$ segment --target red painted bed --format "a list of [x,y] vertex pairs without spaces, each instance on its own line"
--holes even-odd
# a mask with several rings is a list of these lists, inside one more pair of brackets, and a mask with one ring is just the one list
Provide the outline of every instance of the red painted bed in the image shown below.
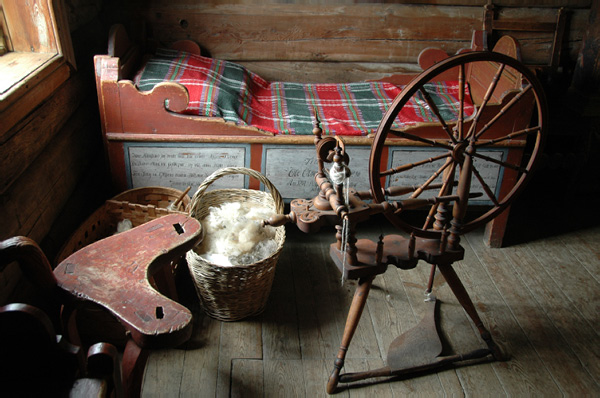
[[[150,185],[159,185],[182,189],[189,185],[194,188],[217,168],[228,166],[250,167],[266,175],[287,199],[312,197],[317,190],[312,179],[315,170],[313,136],[306,127],[292,129],[284,123],[270,120],[271,128],[251,125],[246,118],[237,115],[237,120],[215,113],[190,110],[190,91],[197,102],[197,93],[177,82],[177,70],[173,73],[177,60],[196,57],[212,74],[221,62],[201,57],[199,47],[190,41],[176,43],[171,47],[179,52],[171,53],[170,72],[163,75],[169,79],[159,83],[154,82],[150,91],[139,91],[141,71],[153,54],[143,54],[140,46],[130,41],[122,25],[111,28],[107,55],[96,55],[95,70],[103,137],[115,188],[121,190]],[[510,132],[521,131],[529,125],[534,103],[524,95],[525,99],[519,98],[518,106],[507,106],[522,90],[521,74],[508,72],[501,76],[489,98],[485,98],[496,67],[488,62],[475,62],[465,69],[465,86],[463,103],[466,109],[474,103],[474,110],[464,110],[464,118],[474,117],[476,110],[486,101],[485,109],[480,116],[482,121],[493,119],[499,112],[503,115],[486,131],[486,139],[503,138],[490,144],[490,150],[501,160],[492,164],[488,183],[497,195],[508,192],[518,178],[519,170],[505,165],[520,165],[528,135],[519,134],[506,138]],[[429,109],[430,115],[416,123],[400,126],[387,136],[384,149],[379,155],[383,171],[392,168],[399,162],[404,163],[406,156],[420,158],[432,156],[432,142],[447,140],[454,123],[449,119],[445,128],[431,114],[436,109]],[[373,138],[378,128],[344,129],[333,123],[324,133],[333,135],[339,130],[352,158],[353,182],[359,190],[368,187],[368,159]],[[386,106],[390,106],[393,99],[391,93],[398,92],[416,76],[408,74],[398,74],[369,84],[389,89]],[[488,244],[500,246],[504,233],[507,215],[506,211],[488,226]],[[440,50],[430,49],[421,52],[418,64],[424,69],[449,56]],[[516,58],[520,57],[518,43],[509,36],[499,41],[494,50]],[[315,119],[324,125],[331,119],[318,108],[327,101],[309,104],[315,109],[312,115],[305,115],[305,121]],[[230,187],[260,188],[258,182],[245,180],[241,177],[222,182]],[[434,78],[432,83],[458,82],[457,67]],[[280,83],[267,82],[271,94],[281,88]],[[483,198],[481,205],[493,205],[488,198]],[[436,108],[427,101],[424,108]],[[313,88],[302,87],[303,92],[308,92]]]

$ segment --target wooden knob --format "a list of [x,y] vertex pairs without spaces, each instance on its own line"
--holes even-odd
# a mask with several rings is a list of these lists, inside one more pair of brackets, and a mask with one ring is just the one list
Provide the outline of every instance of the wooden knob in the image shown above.
[[275,227],[281,226],[286,224],[289,222],[295,222],[295,213],[291,212],[288,215],[280,214],[273,216],[266,220],[263,220],[261,224],[262,224],[263,227],[269,225]]

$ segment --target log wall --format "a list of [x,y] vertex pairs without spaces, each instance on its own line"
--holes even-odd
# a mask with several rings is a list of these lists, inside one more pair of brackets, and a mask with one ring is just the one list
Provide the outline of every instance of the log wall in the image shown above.
[[[2,134],[0,145],[0,241],[19,234],[27,236],[38,242],[51,261],[69,235],[108,194],[108,180],[103,163],[103,153],[92,62],[93,54],[105,51],[108,28],[100,21],[101,1],[65,0],[65,8],[68,12],[72,40],[76,58],[77,70],[72,70],[69,79],[54,90],[52,94],[31,112],[16,121],[10,120],[10,128]],[[17,264],[13,263],[0,270],[0,306],[7,300],[26,300],[28,294],[27,283],[23,281]],[[7,127],[12,115],[3,115],[0,124]]]
[[[482,29],[486,0],[443,1],[439,0],[404,1],[400,4],[381,1],[278,1],[264,2],[231,0],[223,2],[181,0],[171,1],[157,0],[143,3],[130,2],[126,8],[128,15],[136,15],[148,23],[148,30],[160,43],[167,44],[183,39],[191,39],[198,42],[211,56],[241,63],[270,80],[334,81],[361,79],[363,72],[382,71],[415,71],[418,54],[426,47],[439,47],[450,53],[469,47],[473,30]],[[591,0],[545,0],[513,1],[493,1],[497,11],[497,18],[527,22],[554,22],[560,6],[568,8],[567,49],[565,56],[575,62],[584,30],[586,29]],[[548,62],[553,37],[546,33],[527,33],[505,32],[519,36],[524,63],[537,64]]]

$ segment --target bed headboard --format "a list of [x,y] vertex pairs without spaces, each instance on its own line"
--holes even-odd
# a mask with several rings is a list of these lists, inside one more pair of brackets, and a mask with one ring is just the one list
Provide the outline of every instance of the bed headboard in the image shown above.
[[120,24],[112,25],[109,33],[107,55],[119,58],[119,75],[117,79],[128,78],[135,73],[135,69],[139,67],[142,54],[142,47],[141,43],[136,43],[130,39],[127,31],[124,25]]
[[[483,81],[489,82],[496,72],[497,65],[486,62],[474,63],[472,68],[468,73],[467,79],[470,85],[471,95],[475,104],[480,104],[488,88],[488,84],[482,84],[478,77],[483,77]],[[507,68],[508,71],[512,71],[514,73],[503,73],[490,99],[490,103],[501,103],[504,96],[521,88],[521,75],[511,68]],[[521,60],[520,53],[520,48],[517,40],[510,36],[502,36],[494,47],[492,51],[504,54],[519,60]]]

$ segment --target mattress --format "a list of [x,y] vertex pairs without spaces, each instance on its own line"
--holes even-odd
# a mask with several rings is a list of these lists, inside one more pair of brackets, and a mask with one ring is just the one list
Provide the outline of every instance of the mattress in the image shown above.
[[[184,113],[208,117],[216,117],[243,126],[251,126],[274,134],[301,135],[311,134],[317,118],[325,135],[366,136],[375,132],[383,116],[403,88],[386,82],[316,83],[270,82],[236,63],[168,49],[159,49],[143,66],[136,75],[134,81],[140,91],[149,91],[162,82],[175,82],[185,86],[189,95],[189,103]],[[443,81],[425,84],[424,89],[432,99],[446,123],[450,124],[458,118],[458,81]],[[394,129],[406,129],[420,125],[438,123],[437,118],[419,92],[403,108],[393,125]],[[464,110],[466,118],[474,114],[474,108],[467,89]]]

